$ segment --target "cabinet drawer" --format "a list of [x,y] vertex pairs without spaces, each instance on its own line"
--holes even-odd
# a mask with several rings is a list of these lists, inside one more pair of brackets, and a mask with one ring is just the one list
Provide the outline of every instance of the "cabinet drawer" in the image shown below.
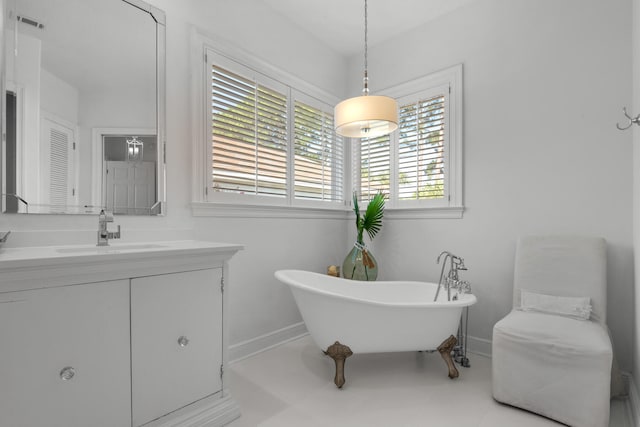
[[0,425],[16,427],[41,427],[98,426],[111,427],[130,426],[129,280],[116,281],[0,294],[0,420]]
[[222,363],[222,294],[220,286],[222,275],[221,268],[194,271],[131,279],[131,321],[132,403],[133,425],[139,426],[221,390],[220,368]]

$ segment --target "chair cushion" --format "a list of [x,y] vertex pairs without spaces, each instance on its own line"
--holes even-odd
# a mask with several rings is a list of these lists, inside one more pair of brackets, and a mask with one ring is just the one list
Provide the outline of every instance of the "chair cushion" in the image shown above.
[[529,342],[540,350],[545,349],[557,351],[566,351],[567,356],[577,353],[585,353],[606,354],[611,353],[611,343],[606,329],[597,322],[579,320],[563,316],[536,312],[526,312],[518,310],[514,310],[494,326],[494,333],[498,332],[513,341]]

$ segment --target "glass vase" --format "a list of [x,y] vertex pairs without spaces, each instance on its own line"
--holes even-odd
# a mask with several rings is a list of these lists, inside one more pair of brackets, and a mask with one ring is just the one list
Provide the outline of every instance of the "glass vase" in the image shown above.
[[378,268],[377,263],[371,252],[367,249],[365,245],[356,242],[351,250],[344,260],[342,267],[342,273],[344,278],[355,280],[368,281],[375,281],[378,274]]

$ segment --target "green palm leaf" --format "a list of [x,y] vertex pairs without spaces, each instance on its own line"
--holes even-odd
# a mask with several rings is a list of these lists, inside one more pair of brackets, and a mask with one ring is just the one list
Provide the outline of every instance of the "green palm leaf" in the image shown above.
[[384,194],[380,192],[375,195],[370,201],[362,218],[361,223],[361,228],[367,232],[371,241],[381,229],[385,203],[384,198]]
[[365,211],[364,215],[361,216],[356,192],[353,193],[353,208],[355,215],[357,234],[357,242],[363,244],[363,232],[367,231],[370,239],[372,240],[382,227],[382,221],[384,213],[385,197],[382,192],[377,193],[370,201]]
[[357,193],[354,190],[353,197],[353,204],[354,208],[353,209],[355,214],[356,220],[356,225],[357,229],[361,234],[360,222],[361,218],[360,217],[360,213],[358,203]]

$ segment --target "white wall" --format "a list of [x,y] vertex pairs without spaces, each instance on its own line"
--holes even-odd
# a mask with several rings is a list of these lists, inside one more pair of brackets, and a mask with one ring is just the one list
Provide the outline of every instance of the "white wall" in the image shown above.
[[[604,236],[608,242],[608,324],[612,330],[616,354],[623,369],[631,370],[633,303],[631,132],[619,132],[614,125],[623,119],[621,108],[631,104],[631,1],[569,1],[485,0],[460,10],[393,40],[370,48],[370,76],[373,92],[461,62],[464,66],[464,195],[466,210],[462,220],[388,220],[373,245],[383,278],[438,279],[437,253],[446,249],[465,258],[469,271],[465,273],[480,301],[471,311],[470,335],[490,340],[493,324],[507,313],[511,308],[514,249],[517,236],[529,234],[562,233]],[[353,57],[350,74],[358,78],[360,58]],[[360,82],[353,78],[351,90],[356,91]]]
[[40,73],[41,82],[40,105],[41,110],[53,114],[57,117],[74,124],[78,124],[79,97],[79,93],[77,87],[73,86],[46,70],[42,69]]

